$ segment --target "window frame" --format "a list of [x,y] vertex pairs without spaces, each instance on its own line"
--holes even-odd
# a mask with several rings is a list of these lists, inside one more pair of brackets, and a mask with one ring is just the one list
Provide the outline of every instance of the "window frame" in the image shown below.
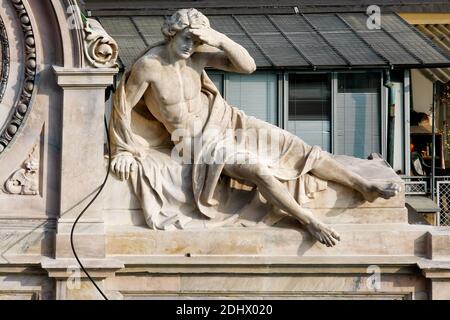
[[[278,80],[276,93],[278,94],[277,103],[277,113],[278,117],[276,125],[285,130],[288,128],[289,113],[289,74],[329,74],[331,83],[331,104],[330,127],[330,152],[335,154],[336,148],[336,116],[337,104],[338,82],[338,74],[343,73],[361,73],[376,72],[380,73],[380,137],[380,152],[382,157],[386,159],[387,155],[387,146],[388,100],[388,90],[384,85],[384,69],[372,69],[348,70],[320,70],[316,71],[290,70],[274,70],[264,69],[258,70],[254,73],[272,73],[278,76]],[[227,92],[229,78],[227,76],[228,72],[215,69],[208,69],[207,74],[220,74],[223,78],[223,97],[227,100],[228,93]],[[406,169],[408,158],[406,155],[405,159]],[[402,107],[406,110],[406,102]],[[405,96],[408,94],[405,89]]]
[[384,85],[384,76],[383,69],[365,69],[361,70],[329,70],[311,71],[289,70],[283,72],[283,104],[282,108],[283,110],[282,121],[283,129],[287,128],[289,117],[289,74],[330,74],[331,88],[331,102],[330,135],[331,153],[335,153],[336,149],[337,133],[335,129],[336,125],[337,96],[338,92],[338,74],[343,73],[361,73],[376,72],[380,73],[380,141],[380,150],[382,158],[386,158],[387,154],[387,118],[388,94],[387,89]]
[[282,118],[283,128],[285,131],[288,127],[289,115],[289,74],[300,74],[304,75],[309,74],[325,74],[330,75],[330,86],[331,94],[330,101],[331,99],[330,128],[330,152],[333,153],[334,151],[334,122],[335,116],[334,111],[335,101],[335,95],[333,85],[333,73],[329,71],[290,71],[284,71],[284,90],[283,109],[284,113]]
[[[364,69],[362,70],[348,70],[332,71],[333,75],[332,78],[334,82],[334,86],[332,94],[334,98],[332,102],[332,113],[335,114],[337,107],[337,97],[339,88],[338,79],[338,74],[349,73],[375,73],[375,72],[380,74],[380,82],[379,80],[380,88],[380,102],[380,110],[380,124],[379,128],[380,132],[380,152],[382,157],[386,160],[387,154],[387,124],[388,120],[387,107],[387,97],[388,95],[385,91],[386,87],[384,87],[384,73],[382,69]],[[333,137],[332,140],[332,146],[333,154],[337,148],[336,144],[337,138],[337,134],[336,130],[332,130]],[[333,128],[337,127],[335,121],[336,117],[335,116],[331,127]],[[386,98],[383,96],[386,95]]]
[[[269,73],[276,76],[275,89],[275,93],[277,96],[275,97],[276,105],[277,111],[276,109],[274,113],[276,118],[274,125],[284,129],[282,125],[282,121],[284,112],[283,97],[284,93],[284,89],[283,72],[279,70],[261,69],[262,70],[257,70],[251,75],[261,74],[265,74]],[[211,69],[207,68],[206,71],[208,75],[222,75],[222,96],[227,102],[229,97],[228,95],[230,78],[228,77],[233,73],[215,69]],[[242,75],[245,76],[245,74]]]

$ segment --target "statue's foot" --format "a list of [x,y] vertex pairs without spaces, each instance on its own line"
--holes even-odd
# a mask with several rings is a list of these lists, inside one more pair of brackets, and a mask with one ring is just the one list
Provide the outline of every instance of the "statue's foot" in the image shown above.
[[376,200],[378,198],[389,199],[399,194],[401,188],[400,187],[397,183],[373,183],[369,186],[367,191],[363,192],[364,197],[367,201],[372,202]]
[[336,245],[339,240],[340,242],[340,236],[336,231],[322,223],[318,221],[313,221],[308,225],[306,227],[307,229],[313,237],[323,244],[324,244],[328,247],[332,247]]

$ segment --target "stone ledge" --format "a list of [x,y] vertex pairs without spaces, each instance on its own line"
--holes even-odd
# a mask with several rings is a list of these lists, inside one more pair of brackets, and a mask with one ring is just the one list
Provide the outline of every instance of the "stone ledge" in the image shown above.
[[[124,264],[118,260],[108,259],[85,259],[81,258],[81,261],[87,271],[88,271],[92,278],[99,279],[114,277],[116,272],[124,267]],[[41,263],[42,268],[46,270],[51,278],[66,279],[70,277],[74,268],[78,268],[81,269],[75,259],[44,259]],[[80,275],[83,278],[88,278],[82,271]]]
[[383,273],[413,274],[418,272],[417,264],[428,260],[413,256],[373,256],[309,257],[275,256],[262,257],[258,256],[206,256],[196,255],[191,257],[177,256],[113,256],[109,257],[123,262],[125,267],[116,274],[148,273],[153,274],[171,274],[175,273],[192,274],[218,274],[222,273],[271,274],[315,274],[319,273],[338,274],[367,273],[370,266],[378,266]]
[[421,269],[423,274],[426,278],[435,279],[446,279],[450,280],[450,260],[448,261],[439,261],[427,260],[423,260],[418,263],[419,268]]
[[[370,256],[375,255],[414,256],[427,257],[428,253],[427,238],[427,232],[432,231],[433,227],[429,226],[398,224],[376,224],[368,225],[349,224],[332,226],[341,234],[341,241],[334,248],[328,248],[312,239],[310,235],[299,226],[289,225],[270,227],[198,229],[169,231],[155,231],[144,227],[122,226],[106,226],[106,256],[112,256],[141,255],[145,256],[176,255],[189,255],[268,256],[298,256],[304,257],[319,256],[329,258],[339,256]],[[450,228],[448,233],[450,238]]]
[[116,68],[87,68],[83,69],[73,68],[66,68],[57,66],[53,66],[53,71],[57,77],[57,81],[58,85],[64,88],[104,88],[110,85],[113,81],[113,76],[117,74],[119,70]]
[[192,255],[188,257],[181,255],[156,255],[152,256],[132,255],[111,255],[108,258],[122,262],[127,266],[138,265],[171,265],[175,266],[192,265],[246,265],[280,265],[284,266],[297,265],[328,265],[332,266],[339,265],[371,265],[375,264],[392,265],[413,265],[419,263],[429,262],[430,260],[422,257],[402,255],[378,256],[353,256],[309,257],[285,256],[229,255]]

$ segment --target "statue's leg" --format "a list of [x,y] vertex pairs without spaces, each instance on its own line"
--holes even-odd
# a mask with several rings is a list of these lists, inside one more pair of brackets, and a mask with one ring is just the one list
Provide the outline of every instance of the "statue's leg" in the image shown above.
[[260,192],[267,201],[278,208],[283,210],[297,219],[300,223],[304,224],[311,234],[322,243],[328,246],[334,246],[340,238],[338,233],[315,218],[311,212],[301,207],[290,193],[286,186],[271,174],[267,166],[259,164],[227,164],[224,169],[224,174],[234,178],[246,180],[255,184]]
[[393,183],[386,183],[372,182],[367,180],[355,173],[345,167],[331,157],[326,154],[317,164],[311,172],[315,176],[324,180],[333,181],[346,186],[360,192],[366,200],[371,202],[380,197],[386,199],[388,199],[398,194],[400,190],[400,185]]

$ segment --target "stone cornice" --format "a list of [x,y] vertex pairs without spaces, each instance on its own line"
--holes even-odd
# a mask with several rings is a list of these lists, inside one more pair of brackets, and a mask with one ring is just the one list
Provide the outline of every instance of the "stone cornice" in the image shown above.
[[96,88],[109,86],[112,82],[114,75],[118,73],[119,70],[116,68],[88,68],[84,69],[72,68],[65,68],[53,66],[53,71],[57,77],[57,81],[58,85],[64,88],[91,88],[96,87]]

